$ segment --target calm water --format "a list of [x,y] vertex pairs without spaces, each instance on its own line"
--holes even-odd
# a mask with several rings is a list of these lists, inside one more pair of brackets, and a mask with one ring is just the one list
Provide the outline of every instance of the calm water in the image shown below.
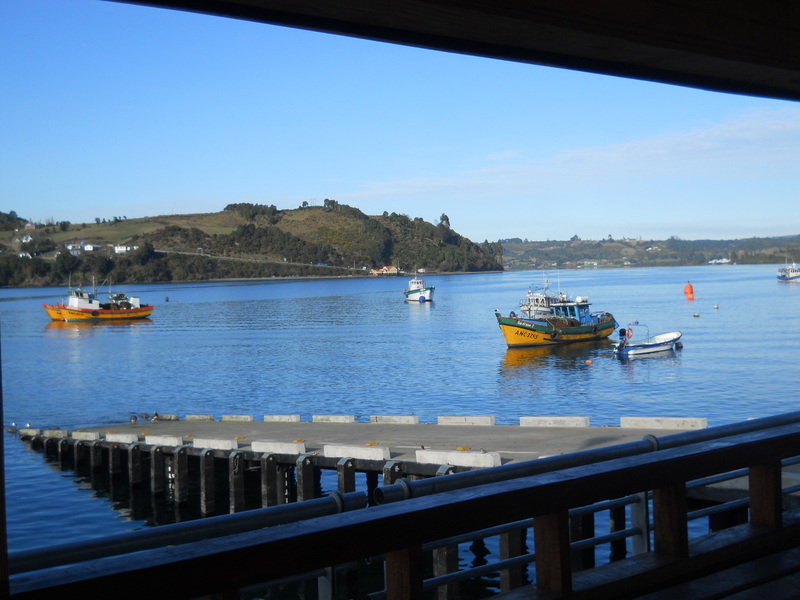
[[[671,356],[638,358],[625,364],[611,356],[611,341],[549,350],[506,350],[492,310],[514,310],[530,284],[543,281],[541,272],[426,277],[436,288],[434,304],[405,304],[402,293],[407,278],[246,283],[126,286],[118,288],[157,305],[152,319],[136,323],[87,325],[50,323],[40,304],[63,298],[65,289],[0,289],[4,422],[69,429],[125,422],[131,412],[250,414],[300,413],[306,421],[314,414],[354,414],[366,421],[370,415],[417,414],[422,422],[435,422],[439,415],[493,415],[501,424],[517,424],[521,415],[588,415],[594,425],[617,425],[621,416],[668,416],[707,417],[710,426],[800,409],[795,383],[800,346],[800,285],[776,282],[777,265],[570,271],[550,274],[552,284],[573,295],[589,295],[594,309],[611,311],[622,326],[636,318],[654,333],[681,329],[685,348]],[[5,432],[9,546],[12,551],[51,543],[60,533],[65,541],[146,527],[68,473],[60,473]],[[685,299],[682,288],[688,280],[694,285],[695,301]]]

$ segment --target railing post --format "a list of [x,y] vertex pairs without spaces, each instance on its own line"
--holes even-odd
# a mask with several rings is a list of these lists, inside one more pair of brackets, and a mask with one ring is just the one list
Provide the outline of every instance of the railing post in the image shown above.
[[755,465],[749,468],[749,487],[751,524],[776,529],[782,527],[783,522],[782,513],[782,471],[780,461],[774,461],[763,465]]
[[572,579],[569,537],[569,519],[568,510],[564,509],[553,513],[534,517],[534,547],[536,570],[536,584],[537,588],[563,594],[572,592]]
[[[626,513],[625,506],[614,506],[609,511],[609,525],[610,533],[614,533],[626,529]],[[610,561],[615,561],[622,560],[627,556],[626,539],[611,541],[611,550]]]
[[[594,513],[588,513],[570,518],[570,542],[593,538],[595,535],[595,517]],[[572,565],[573,571],[589,569],[595,567],[596,562],[595,547],[588,547],[572,553]]]
[[422,549],[421,544],[385,553],[386,600],[422,600],[424,595],[423,588]]
[[[440,547],[433,550],[433,573],[434,577],[440,576],[454,572],[458,570],[458,545],[449,545],[451,546]],[[457,582],[438,586],[437,597],[438,600],[454,600],[460,597],[459,590],[460,586]]]
[[654,543],[656,552],[684,558],[688,556],[688,527],[686,489],[685,481],[672,485],[656,489],[653,492]]
[[[504,560],[522,555],[524,551],[525,541],[527,529],[523,528],[500,534],[499,539],[499,556],[501,560]],[[500,583],[502,591],[508,591],[520,587],[525,583],[523,575],[525,567],[520,566],[503,569],[500,573]]]
[[638,499],[638,501],[630,505],[630,519],[632,527],[640,530],[640,533],[632,536],[632,554],[634,555],[646,553],[650,551],[649,516],[649,512],[648,497],[646,492],[642,492],[635,495]]

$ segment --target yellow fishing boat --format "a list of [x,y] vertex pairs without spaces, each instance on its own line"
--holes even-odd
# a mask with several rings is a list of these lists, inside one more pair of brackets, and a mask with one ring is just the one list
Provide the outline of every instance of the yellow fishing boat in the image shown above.
[[101,302],[97,296],[97,292],[95,288],[90,292],[80,288],[68,288],[68,300],[51,305],[43,304],[45,310],[53,321],[96,321],[142,319],[150,316],[154,310],[154,306],[141,303],[139,298],[130,296],[120,293],[109,293],[107,302]]
[[612,314],[605,312],[591,313],[589,298],[579,296],[572,300],[565,293],[550,294],[546,284],[544,290],[533,294],[529,293],[529,297],[520,304],[524,317],[518,315],[513,311],[505,318],[496,309],[495,314],[500,329],[509,348],[548,345],[556,345],[605,339],[611,335],[618,325]]

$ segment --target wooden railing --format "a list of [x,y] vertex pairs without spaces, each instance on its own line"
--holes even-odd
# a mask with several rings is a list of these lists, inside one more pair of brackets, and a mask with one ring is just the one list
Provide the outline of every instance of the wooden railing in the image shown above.
[[[519,578],[507,578],[509,588],[525,584],[525,597],[598,598],[631,597],[734,566],[777,551],[800,546],[800,516],[793,510],[784,510],[781,461],[800,454],[800,425],[794,423],[653,452],[459,489],[356,510],[347,510],[347,505],[364,506],[363,492],[307,501],[341,504],[345,512],[225,535],[224,517],[220,518],[219,530],[204,540],[160,547],[76,563],[70,568],[59,567],[15,572],[12,562],[11,591],[13,598],[53,597],[60,594],[138,599],[161,589],[172,598],[234,597],[246,587],[320,569],[329,574],[334,565],[382,557],[385,562],[385,595],[389,600],[423,598],[424,545],[532,518],[535,574],[533,585]],[[646,492],[652,496],[652,550],[591,569],[576,570],[572,559],[570,510]],[[748,475],[749,521],[718,533],[689,538],[687,511],[687,482],[744,468]],[[169,525],[162,532],[169,539]]]

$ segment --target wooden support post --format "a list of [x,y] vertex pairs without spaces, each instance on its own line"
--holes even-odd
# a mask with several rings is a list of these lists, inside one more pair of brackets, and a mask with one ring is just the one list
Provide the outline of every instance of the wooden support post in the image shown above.
[[173,457],[174,489],[174,503],[181,504],[188,502],[189,492],[188,453],[187,447],[180,447],[175,450]]
[[348,458],[341,458],[337,463],[337,469],[338,491],[342,493],[347,493],[355,491],[355,465],[353,460]]
[[688,557],[688,527],[686,489],[685,482],[653,490],[654,548],[655,552],[683,558]]
[[200,459],[200,511],[203,516],[207,516],[214,513],[216,509],[215,500],[215,484],[214,453],[213,449],[205,449],[201,452]]
[[70,467],[70,463],[71,453],[70,443],[68,439],[61,439],[58,443],[57,450],[58,448],[58,455],[59,465],[61,469],[66,469]]
[[[520,556],[525,552],[525,540],[528,529],[519,529],[500,534],[499,539],[499,555],[501,560],[504,560]],[[525,569],[523,565],[502,570],[500,573],[500,583],[502,591],[508,591],[520,587],[526,583],[524,575]]]
[[58,448],[58,440],[54,438],[44,438],[43,445],[43,455],[46,457],[51,457],[57,454]]
[[92,441],[90,445],[90,469],[92,473],[99,471],[102,467],[103,463],[102,454],[102,446],[100,441]]
[[230,506],[229,513],[236,513],[245,510],[245,487],[244,482],[245,462],[243,452],[235,451],[229,455],[228,465],[229,479],[229,502]]
[[534,518],[534,545],[536,569],[536,586],[541,590],[551,591],[560,594],[568,594],[572,592],[572,575],[570,566],[569,523],[568,511],[564,509],[554,513],[540,516]]
[[109,480],[111,480],[121,473],[121,452],[118,444],[113,443],[108,446],[108,472]]
[[315,467],[311,455],[301,455],[297,458],[295,466],[297,473],[297,500],[300,501],[314,499],[315,495]]
[[423,587],[422,550],[420,545],[415,545],[411,547],[386,553],[385,558],[386,600],[422,600],[424,596]]
[[279,504],[278,493],[278,471],[277,457],[273,454],[263,454],[260,462],[261,470],[261,489],[262,507],[275,506]]
[[749,468],[749,488],[751,524],[776,529],[783,526],[782,488],[782,470],[780,460],[762,465],[755,465]]
[[151,487],[151,494],[156,495],[161,494],[165,491],[166,485],[165,460],[163,450],[160,446],[153,446],[150,451]]
[[[458,545],[452,545],[433,549],[433,573],[434,577],[444,575],[458,571]],[[457,600],[460,595],[460,587],[458,582],[438,586],[437,597],[438,600]]]
[[141,483],[142,479],[142,455],[141,446],[135,443],[130,445],[128,452],[128,467],[129,485],[137,485]]
[[85,459],[85,448],[82,441],[79,440],[74,443],[73,448],[73,461],[74,469],[79,475]]

